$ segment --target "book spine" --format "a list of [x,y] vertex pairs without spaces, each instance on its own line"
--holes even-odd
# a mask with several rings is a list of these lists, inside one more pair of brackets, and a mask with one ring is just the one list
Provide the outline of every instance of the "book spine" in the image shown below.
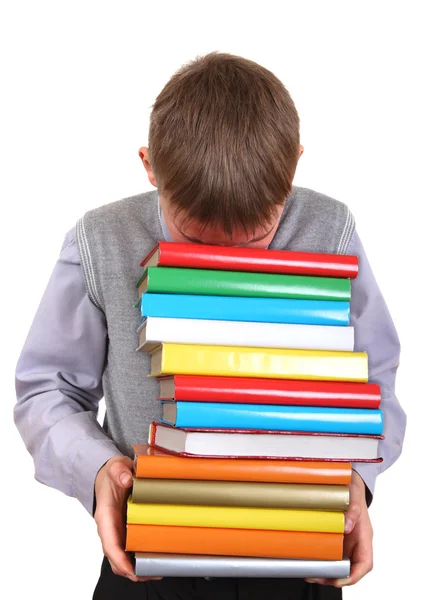
[[[341,278],[318,277],[264,273],[258,273],[167,267],[150,267],[146,270],[147,278],[147,291],[151,293],[183,294],[192,295],[234,296],[275,298],[284,298],[350,301],[351,293],[351,284],[349,279]],[[142,282],[141,277],[136,286]]]
[[343,534],[337,533],[306,532],[288,531],[182,527],[167,526],[137,525],[127,523],[126,551],[216,555],[307,559],[320,560],[341,560],[343,556]]
[[381,435],[383,430],[383,414],[381,410],[346,408],[289,406],[246,404],[160,401],[163,406],[177,405],[177,418],[174,424],[176,427],[201,428],[276,430],[293,431]]
[[354,328],[349,326],[331,326],[269,323],[263,322],[250,322],[177,318],[148,317],[146,323],[146,333],[142,338],[140,329],[140,340],[145,342],[146,349],[151,349],[161,342],[197,344],[260,347],[311,349],[341,351],[353,351],[354,345]]
[[[241,457],[238,461],[221,458],[192,458],[188,461],[167,451],[163,456],[136,455],[136,469],[135,473],[137,478],[154,478],[186,480],[207,480],[288,483],[332,485],[349,485],[351,481],[351,464],[338,462],[331,464],[325,462],[284,460],[279,463],[271,463],[265,460],[248,460]],[[151,441],[155,442],[154,434],[157,422],[153,422],[149,430]]]
[[349,504],[349,487],[338,485],[316,485],[284,483],[267,483],[232,481],[205,481],[170,479],[143,479],[135,477],[133,481],[132,496],[132,502],[138,504],[170,504],[220,506],[235,506],[275,508],[299,508],[317,510],[346,511]]
[[[162,358],[159,370],[152,372],[150,376],[165,374],[179,374],[252,377],[314,380],[367,381],[368,373],[367,353],[363,352],[337,352],[285,349],[179,344],[166,343],[162,345]],[[152,351],[152,366],[154,351]]]
[[286,461],[291,460],[296,461],[313,461],[318,462],[323,461],[327,464],[338,463],[354,463],[358,462],[365,463],[378,463],[383,462],[383,458],[364,458],[359,456],[343,458],[338,456],[334,457],[319,456],[315,457],[301,456],[282,456],[266,454],[267,455],[254,454],[256,453],[243,455],[239,454],[225,454],[215,455],[200,453],[196,453],[185,451],[177,451],[162,447],[155,443],[152,447],[170,453],[178,457],[183,458],[187,457],[192,458],[227,459],[237,460],[244,459],[257,459],[273,461]]
[[238,297],[143,293],[141,299],[141,317],[164,317],[219,320],[303,324],[344,326],[349,324],[350,314],[350,303],[341,301],[305,300],[274,298],[254,298]]
[[135,553],[134,562],[136,575],[148,577],[158,576],[169,577],[208,577],[295,578],[313,578],[317,577],[330,578],[344,578],[350,575],[350,563],[349,558],[337,561],[260,558],[234,557],[195,555],[148,553]]
[[[168,242],[159,242],[160,255],[159,266],[204,269],[215,269],[237,271],[262,272],[350,278],[355,278],[358,273],[358,256],[276,250],[265,250],[259,249],[237,248]],[[145,265],[151,253],[140,262],[141,266]]]
[[134,524],[224,528],[253,529],[280,530],[335,533],[344,533],[344,513],[336,511],[323,511],[299,509],[263,508],[257,507],[213,506],[163,504],[135,504],[130,498],[127,503],[127,522]]
[[[381,399],[380,386],[374,383],[361,383],[272,379],[177,375],[173,377],[175,390],[173,399],[178,400],[212,402],[261,403],[324,406],[379,409]],[[160,376],[159,380],[164,379],[169,376]],[[162,393],[160,399],[164,399]]]

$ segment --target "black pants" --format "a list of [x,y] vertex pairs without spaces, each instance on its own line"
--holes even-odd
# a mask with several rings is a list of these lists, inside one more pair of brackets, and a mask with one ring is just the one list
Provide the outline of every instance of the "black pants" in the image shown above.
[[342,589],[324,585],[310,584],[301,579],[226,578],[217,578],[209,581],[202,578],[167,578],[135,583],[124,577],[114,575],[109,562],[105,556],[102,565],[101,574],[93,596],[93,600],[217,600],[337,600],[342,599]]

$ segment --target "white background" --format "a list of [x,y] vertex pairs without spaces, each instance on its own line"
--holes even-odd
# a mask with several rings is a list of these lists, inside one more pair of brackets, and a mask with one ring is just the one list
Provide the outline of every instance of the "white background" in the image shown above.
[[242,2],[26,1],[14,1],[0,14],[1,74],[1,241],[2,273],[1,314],[3,387],[0,417],[2,469],[2,573],[11,588],[7,597],[90,598],[99,574],[102,553],[94,522],[78,502],[33,480],[33,463],[12,421],[15,364],[67,231],[86,210],[151,188],[137,153],[147,143],[149,110],[166,81],[183,63],[212,50],[231,52],[255,60],[275,73],[290,90],[300,114],[304,151],[294,183],[320,191],[347,203],[355,216],[358,230],[398,330],[402,349],[396,392],[409,418],[403,455],[396,464],[379,478],[371,513],[374,530],[375,569],[356,586],[346,589],[345,598],[428,597],[435,570],[435,496],[430,490],[434,480],[436,402],[435,375],[435,210],[436,108],[435,77],[435,22],[432,18],[432,2]]

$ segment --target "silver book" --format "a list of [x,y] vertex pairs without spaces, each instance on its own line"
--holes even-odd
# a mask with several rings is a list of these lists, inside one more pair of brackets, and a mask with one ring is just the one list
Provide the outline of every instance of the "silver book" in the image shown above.
[[336,561],[264,558],[260,558],[229,556],[216,556],[135,552],[135,575],[147,577],[204,577],[208,578],[225,577],[280,578],[344,578],[350,575],[350,560],[346,559]]

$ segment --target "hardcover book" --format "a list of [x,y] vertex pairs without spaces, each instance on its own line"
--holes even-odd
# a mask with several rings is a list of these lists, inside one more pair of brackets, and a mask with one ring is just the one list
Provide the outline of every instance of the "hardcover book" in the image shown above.
[[148,317],[185,318],[219,320],[303,324],[348,326],[350,315],[350,303],[343,301],[309,300],[274,298],[261,298],[218,296],[209,296],[178,294],[153,294],[148,292],[142,294],[141,298],[136,305],[141,305],[141,317]]
[[156,293],[209,295],[309,299],[350,301],[351,289],[350,279],[340,278],[277,274],[273,273],[257,273],[234,271],[208,270],[204,269],[148,267],[136,284],[140,298],[144,292]]
[[384,436],[293,432],[279,431],[231,430],[184,429],[154,422],[149,427],[149,445],[183,456],[201,456],[234,458],[241,457],[250,458],[324,460],[355,462],[381,462],[378,452],[378,443]]
[[164,479],[219,481],[292,483],[348,486],[351,481],[352,468],[348,462],[327,462],[286,460],[276,461],[241,458],[237,460],[222,458],[189,457],[189,460],[146,444],[133,444],[135,473],[137,478]]
[[145,268],[151,266],[192,268],[201,269],[215,269],[237,271],[262,272],[351,278],[355,278],[358,273],[358,256],[279,250],[247,248],[240,248],[221,246],[180,243],[160,241],[139,264]]
[[167,399],[208,402],[263,403],[279,404],[368,408],[376,409],[380,407],[381,397],[380,386],[375,383],[345,382],[304,380],[232,377],[217,376],[185,375],[164,375],[158,377],[160,392],[159,399]]
[[340,533],[344,533],[344,513],[337,511],[320,511],[316,510],[230,506],[181,505],[171,504],[137,504],[129,497],[127,504],[127,522],[137,524],[225,528],[246,529],[258,529]]
[[126,531],[126,550],[134,552],[148,552],[234,556],[284,558],[319,560],[341,560],[343,556],[343,543],[344,535],[340,533],[311,532],[247,529],[206,528],[132,524],[128,523]]
[[238,557],[195,555],[152,553],[145,553],[137,552],[134,556],[134,568],[136,576],[191,577],[241,577],[276,578],[344,578],[350,575],[350,563],[349,559],[333,561]]
[[[132,491],[132,502],[139,504],[178,504],[216,506],[231,506],[277,508],[299,508],[315,510],[340,511],[345,512],[349,504],[349,485],[319,485],[284,483],[271,483],[236,481],[209,481],[170,479],[146,479],[134,477]],[[189,463],[189,458],[184,460]]]
[[163,400],[161,404],[163,409],[161,421],[177,427],[198,428],[275,430],[311,432],[343,433],[358,434],[381,435],[383,431],[383,414],[381,410],[348,408],[319,407],[309,406],[288,406],[268,404],[248,404],[172,401]]
[[260,348],[164,343],[151,351],[151,376],[167,374],[179,374],[252,377],[291,379],[340,380],[366,382],[368,377],[368,361],[366,352],[345,352],[266,348]]
[[350,326],[332,326],[236,321],[151,317],[147,317],[138,329],[139,337],[139,351],[149,351],[164,342],[176,343],[260,347],[311,349],[341,351],[354,351],[354,329]]

